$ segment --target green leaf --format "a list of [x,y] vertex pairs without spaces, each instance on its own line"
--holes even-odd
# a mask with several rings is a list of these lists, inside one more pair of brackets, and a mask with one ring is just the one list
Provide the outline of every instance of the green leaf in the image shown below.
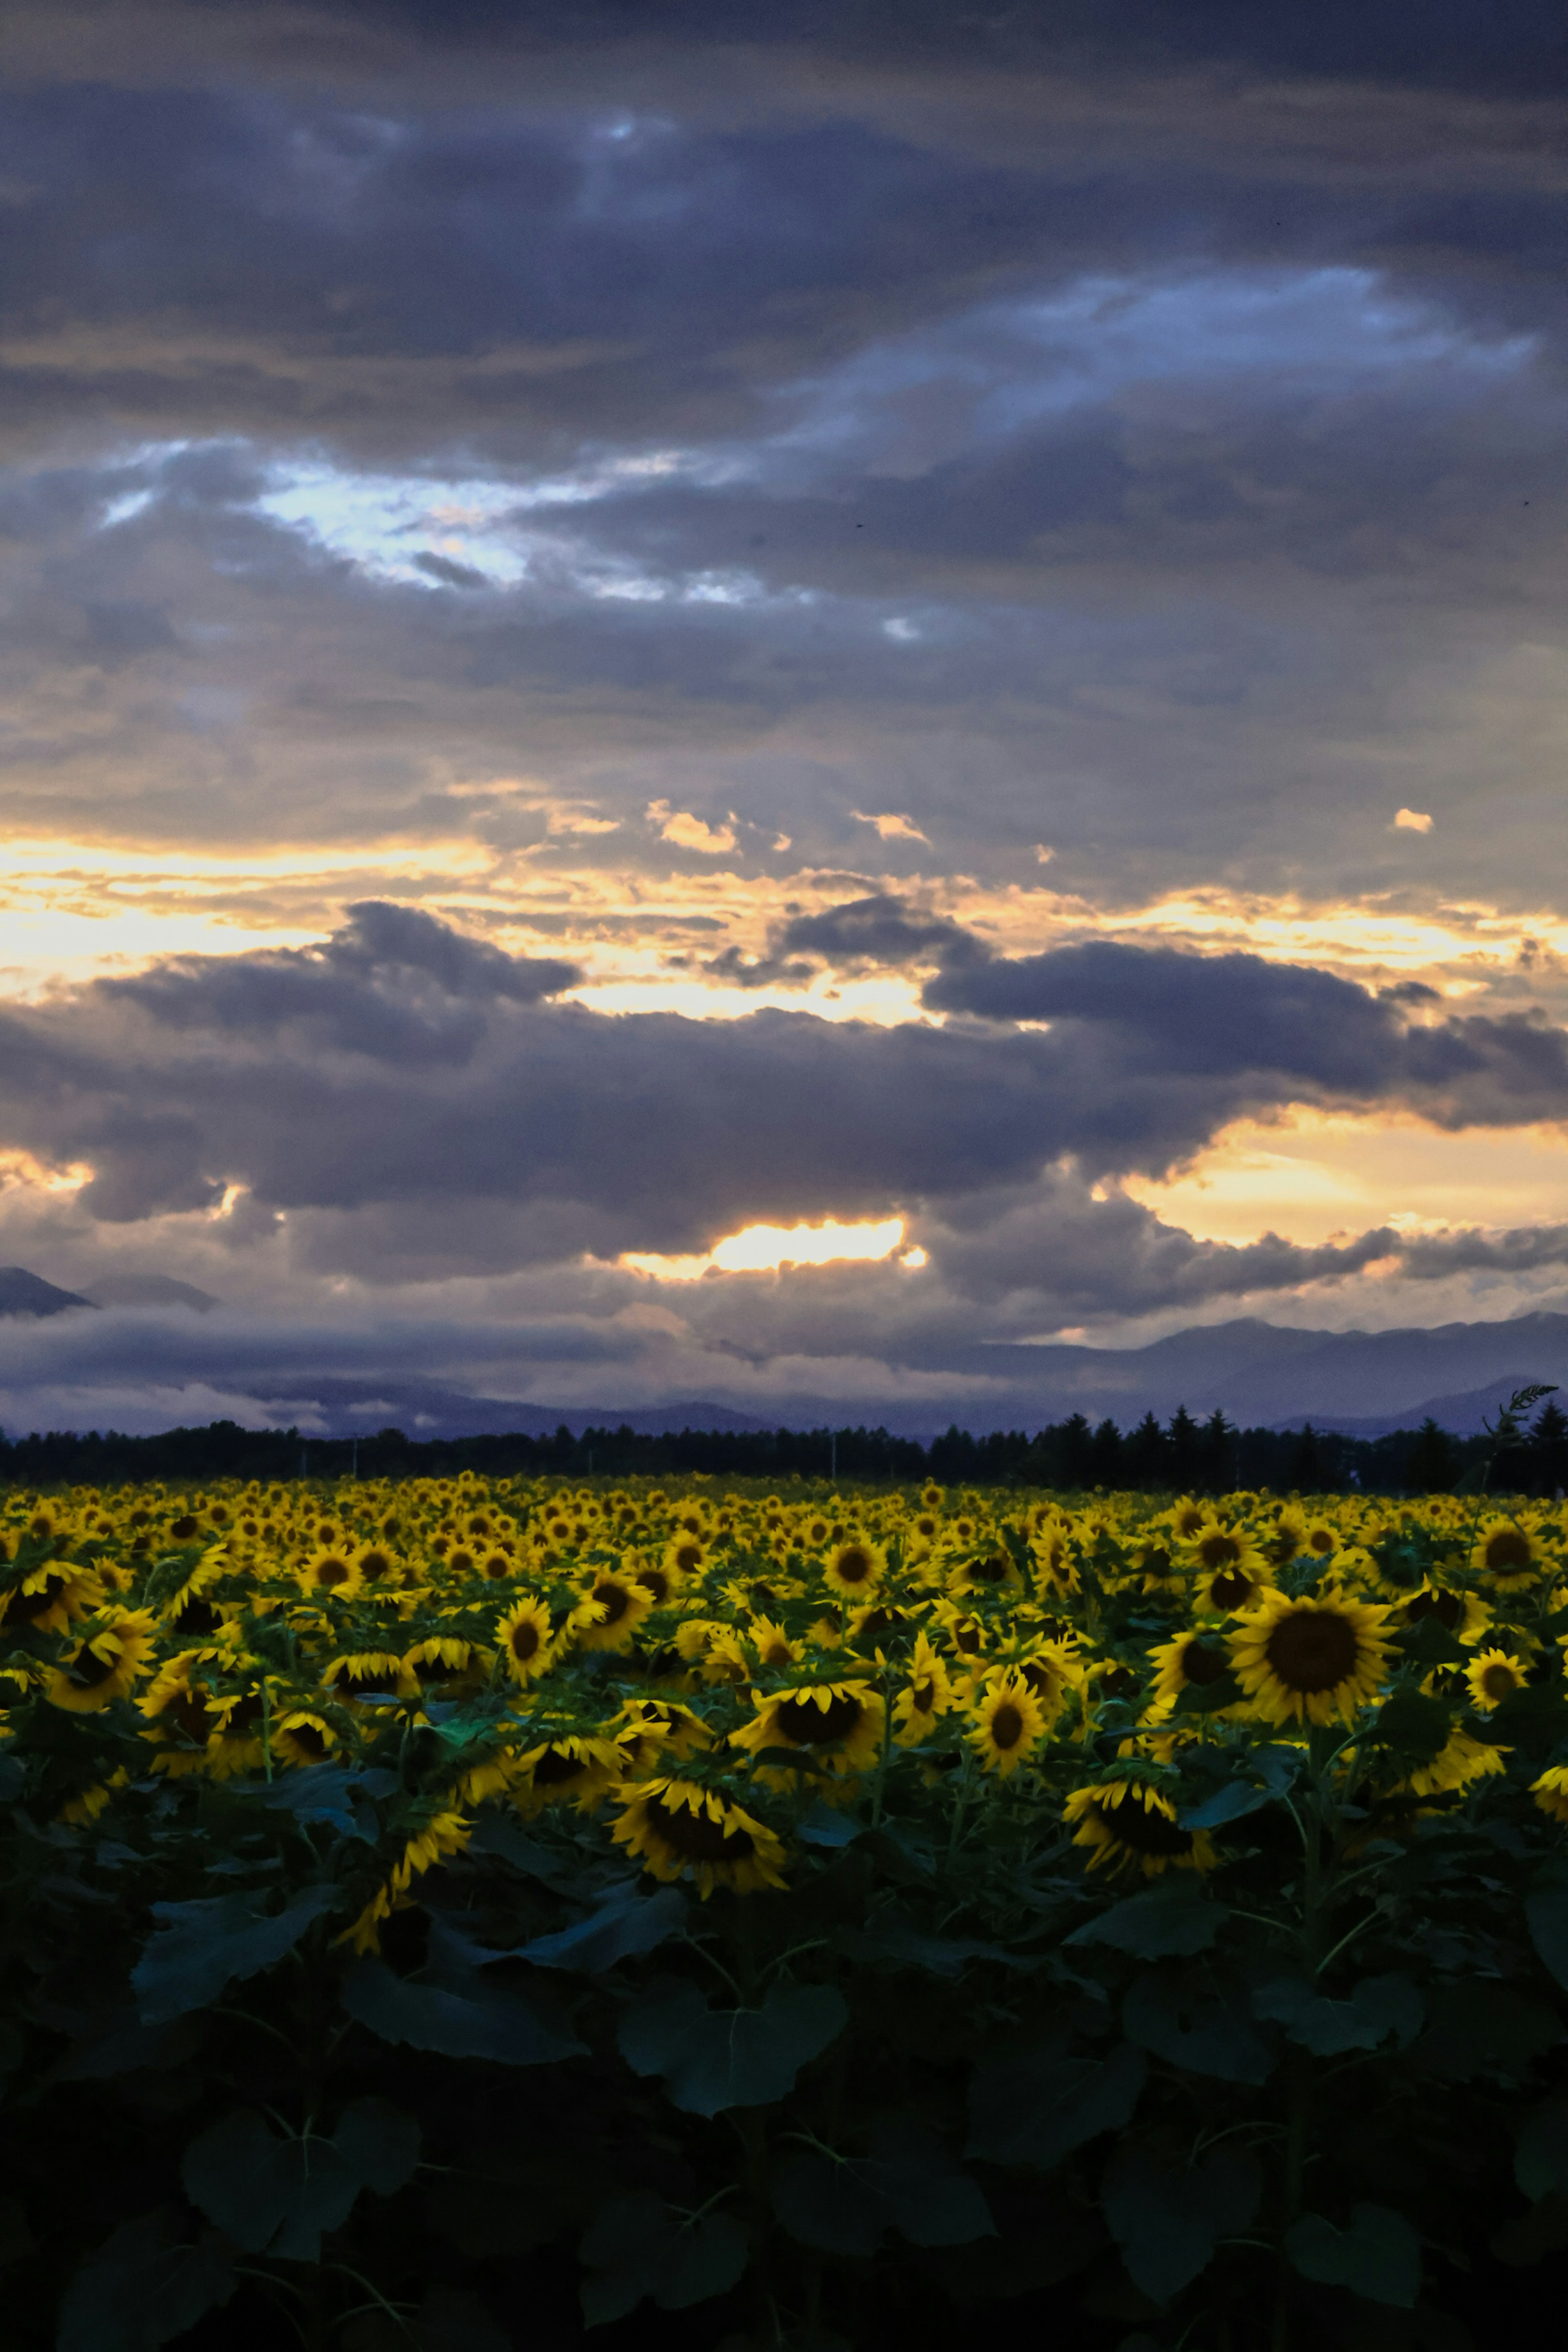
[[1414,1628],[1401,1639],[1398,1645],[1406,1658],[1424,1667],[1458,1664],[1467,1665],[1473,1662],[1474,1653],[1467,1649],[1434,1612],[1420,1618]]
[[1180,1877],[1122,1900],[1066,1937],[1068,1947],[1100,1943],[1149,1960],[1168,1956],[1189,1957],[1212,1947],[1229,1914],[1226,1906],[1205,1895],[1184,1877]]
[[1201,1802],[1178,1811],[1178,1825],[1188,1830],[1205,1830],[1219,1827],[1249,1815],[1276,1801],[1275,1791],[1266,1787],[1262,1788],[1237,1778]]
[[1373,2049],[1392,2034],[1403,2049],[1421,2032],[1426,2006],[1418,1988],[1401,1973],[1363,1978],[1346,1997],[1318,1994],[1303,1977],[1279,1977],[1254,1991],[1253,2005],[1256,2015],[1284,2024],[1289,2038],[1320,2057],[1356,2049]]
[[1122,2021],[1127,2039],[1168,2062],[1222,2080],[1261,2084],[1273,2070],[1276,2053],[1248,2017],[1245,1992],[1237,1985],[1217,1982],[1206,1969],[1188,1969],[1176,1976],[1152,1969],[1136,1979],[1124,2001]]
[[1240,2234],[1251,2223],[1261,2194],[1262,2175],[1252,2156],[1227,2145],[1215,2147],[1195,2166],[1171,2160],[1146,2147],[1130,2141],[1119,2147],[1109,2164],[1102,2189],[1101,2206],[1132,2281],[1157,2303],[1166,2304],[1206,2267],[1220,2238]]
[[1489,1715],[1471,1724],[1475,1736],[1486,1744],[1513,1748],[1531,1759],[1544,1760],[1568,1732],[1568,1706],[1564,1705],[1563,1684],[1559,1678],[1550,1682],[1526,1685],[1515,1690]]
[[750,2252],[746,2231],[731,2216],[717,2211],[696,2216],[683,2214],[651,2190],[612,2199],[598,2210],[581,2241],[581,2257],[592,2274],[581,2283],[581,2302],[589,2327],[623,2317],[647,2296],[664,2309],[682,2309],[729,2291],[742,2276]]
[[1121,2043],[1103,2061],[1071,2055],[1065,2032],[1033,2051],[1008,2053],[977,2065],[971,2084],[967,2156],[1002,2164],[1026,2164],[1049,2171],[1072,2151],[1106,2131],[1121,2129],[1131,2118],[1146,2079],[1147,2060],[1142,2049]]
[[874,2131],[869,2155],[851,2158],[809,2149],[791,2154],[776,2168],[773,2187],[774,2209],[785,2228],[802,2242],[825,2251],[853,2256],[871,2255],[889,2229],[896,2229],[912,2243],[929,2247],[964,2244],[996,2233],[988,2205],[979,2188],[960,2168],[940,2138],[905,2118],[883,2120]]
[[1450,2081],[1465,2081],[1484,2074],[1513,2080],[1526,2074],[1542,2055],[1563,2042],[1563,2028],[1554,2011],[1544,2002],[1490,1979],[1472,1979],[1458,1982],[1434,1981],[1426,1989],[1428,2024],[1416,2053],[1424,2068]]
[[353,1965],[343,1979],[341,1998],[348,2013],[384,2041],[457,2058],[479,2058],[513,2066],[542,2064],[584,2053],[585,2045],[564,2032],[517,1990],[487,1980],[478,1973],[424,1980],[399,1978],[380,1959],[365,1958]]
[[1420,2242],[1416,2231],[1402,2216],[1382,2206],[1359,2201],[1352,2209],[1352,2226],[1342,2232],[1319,2215],[1306,2214],[1289,2230],[1284,2243],[1293,2265],[1303,2276],[1321,2284],[1344,2286],[1363,2299],[1404,2308],[1413,2308],[1419,2292],[1421,2267]]
[[205,2315],[228,2302],[237,2284],[227,2252],[216,2233],[205,2233],[194,2246],[182,2242],[167,2214],[160,2210],[123,2223],[79,2266],[65,2290],[60,2305],[55,2352],[153,2352],[195,2326]]
[[664,1886],[645,1896],[639,1890],[640,1882],[634,1880],[614,1889],[591,1914],[566,1927],[522,1946],[515,1956],[537,1966],[600,1974],[624,1958],[647,1953],[683,1930],[689,1906],[688,1899],[677,1887]]
[[1536,2110],[1524,2124],[1516,2147],[1514,2171],[1519,2189],[1534,2202],[1551,2192],[1568,2195],[1568,2105],[1554,2101]]
[[181,2181],[192,2203],[245,2252],[261,2252],[281,2227],[299,2187],[299,2170],[290,2144],[273,2132],[258,2111],[237,2109],[205,2131],[186,2149],[181,2164]]
[[795,1825],[795,1834],[803,1843],[826,1848],[841,1848],[852,1843],[864,1832],[866,1825],[845,1809],[831,1806],[818,1799],[801,1817]]
[[1409,1684],[1395,1690],[1378,1711],[1369,1733],[1369,1743],[1392,1753],[1411,1770],[1430,1763],[1447,1743],[1452,1728],[1451,1711],[1444,1702]]
[[1524,1906],[1531,1937],[1538,1955],[1557,1983],[1568,1990],[1568,1884],[1545,1883],[1538,1885],[1527,1895]]
[[953,1980],[974,1960],[984,1959],[1008,1966],[1030,1968],[1040,1965],[1037,1956],[1015,1954],[990,1941],[922,1934],[896,1911],[886,1911],[866,1930],[846,1930],[836,1939],[839,1948],[855,1959],[874,1963],[879,1961],[915,1968]]
[[1233,1675],[1226,1673],[1211,1682],[1186,1685],[1178,1695],[1173,1711],[1177,1716],[1205,1715],[1236,1705],[1245,1695],[1239,1683]]
[[265,1895],[237,1894],[178,1904],[153,1904],[153,1916],[163,1924],[149,1941],[131,1975],[142,2023],[155,2025],[212,2004],[229,1982],[259,1974],[292,1949],[312,1923],[333,1906],[338,1894],[331,1885],[315,1885],[299,1890],[277,1916],[268,1916],[259,1910]]
[[380,2196],[391,2196],[406,2185],[417,2168],[422,2137],[421,2127],[415,2118],[380,2097],[369,2096],[354,2100],[343,2110],[332,2137],[332,2144],[360,2184]]
[[768,2105],[788,2095],[802,2066],[821,2053],[841,2032],[849,2014],[842,1996],[834,1988],[773,1985],[758,2009],[709,2010],[698,1987],[684,1979],[656,1979],[636,1996],[624,2013],[617,2038],[622,2054],[637,2074],[664,2076],[673,2104],[685,2111],[710,2116],[730,2107]]

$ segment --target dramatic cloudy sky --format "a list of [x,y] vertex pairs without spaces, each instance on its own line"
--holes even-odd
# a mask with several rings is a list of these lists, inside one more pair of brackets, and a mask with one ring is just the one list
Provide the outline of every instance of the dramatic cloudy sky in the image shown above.
[[553,1404],[710,1397],[769,1413],[799,1400],[995,1404],[986,1348],[1066,1336],[1117,1344],[1243,1314],[1334,1328],[1491,1318],[1568,1302],[1568,689],[1563,531],[1568,514],[1568,32],[1547,0],[1337,0],[1273,10],[1242,0],[1028,0],[1021,6],[617,0],[13,0],[0,25],[0,1258],[92,1295],[171,1276],[222,1301],[0,1326],[0,1420],[146,1426],[353,1393],[372,1427],[393,1375]]

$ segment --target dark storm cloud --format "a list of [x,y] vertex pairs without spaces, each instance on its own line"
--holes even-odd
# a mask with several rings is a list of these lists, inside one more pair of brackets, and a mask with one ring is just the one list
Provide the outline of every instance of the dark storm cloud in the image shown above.
[[[264,1210],[363,1210],[374,1203],[421,1203],[460,1221],[466,1202],[571,1204],[605,1248],[689,1249],[748,1220],[881,1213],[1033,1181],[1045,1165],[1069,1157],[1086,1178],[1165,1171],[1236,1118],[1295,1102],[1411,1108],[1445,1124],[1517,1123],[1568,1116],[1568,1034],[1531,1016],[1405,1022],[1398,1009],[1333,976],[1247,957],[1202,958],[1102,944],[947,974],[933,988],[967,987],[968,1021],[879,1028],[768,1010],[741,1021],[695,1021],[659,1013],[616,1016],[538,1002],[573,978],[562,965],[522,963],[404,909],[368,904],[322,949],[169,960],[131,981],[102,981],[37,1009],[13,1008],[0,1031],[0,1077],[7,1140],[97,1171],[82,1199],[90,1213],[121,1221],[209,1203],[237,1184]],[[983,982],[1004,992],[987,1020],[973,1016]]]

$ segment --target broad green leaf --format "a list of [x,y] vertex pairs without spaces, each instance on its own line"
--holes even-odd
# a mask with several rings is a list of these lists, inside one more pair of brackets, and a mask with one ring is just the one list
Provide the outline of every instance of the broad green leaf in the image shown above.
[[847,1809],[831,1806],[819,1800],[806,1810],[795,1825],[795,1833],[802,1843],[826,1848],[841,1848],[852,1843],[864,1832],[866,1825]]
[[1568,2194],[1568,2105],[1553,2102],[1537,2109],[1525,2122],[1516,2147],[1514,2174],[1521,2190],[1534,2202],[1549,2193]]
[[238,2108],[205,2130],[186,2148],[181,2165],[181,2181],[191,2202],[244,2252],[256,2253],[267,2247],[282,2224],[299,2187],[299,2169],[292,2155],[292,2144],[275,2133],[258,2111]]
[[1219,2238],[1239,2234],[1251,2223],[1261,2194],[1262,2175],[1253,2156],[1228,2145],[1215,2147],[1196,2165],[1188,2165],[1131,2142],[1121,2145],[1110,2159],[1102,2188],[1101,2206],[1131,2276],[1144,2293],[1163,2305],[1206,2268]]
[[392,2196],[413,2177],[418,2162],[422,2136],[419,2122],[389,2102],[374,2096],[354,2100],[343,2110],[331,2138],[333,2146],[361,2185],[381,2196]]
[[1393,2034],[1401,2049],[1408,2046],[1422,2028],[1426,2008],[1418,1988],[1401,1973],[1363,1978],[1346,1997],[1319,1994],[1303,1977],[1282,1977],[1258,1988],[1252,1997],[1257,2016],[1284,2024],[1289,2039],[1321,2057],[1356,2049],[1373,2049]]
[[1407,1768],[1415,1769],[1429,1764],[1446,1745],[1452,1728],[1452,1714],[1444,1702],[1408,1684],[1394,1691],[1373,1718],[1368,1742],[1387,1750]]
[[1563,2028],[1555,2013],[1545,2002],[1490,1979],[1473,1979],[1459,1982],[1434,1982],[1426,1988],[1428,2023],[1416,2053],[1424,2068],[1450,2081],[1464,2081],[1484,2074],[1512,2080],[1524,2074],[1544,2053],[1563,2042]]
[[355,2101],[345,2109],[332,2137],[293,2138],[274,2132],[258,2112],[238,2109],[205,2131],[187,2148],[181,2168],[182,2182],[190,2200],[242,2250],[294,2261],[317,2262],[321,2236],[343,2226],[362,2188],[386,2196],[396,2192],[414,2174],[421,2141],[418,2124],[388,2103],[373,2097]]
[[227,2251],[216,2233],[205,2233],[194,2244],[184,2242],[169,2217],[161,2210],[125,2222],[82,2262],[68,2284],[60,2305],[55,2352],[153,2352],[193,2327],[205,2314],[227,2303],[237,2284]]
[[621,2318],[647,2296],[664,2309],[682,2309],[730,2291],[744,2272],[750,2245],[743,2227],[721,2210],[696,2216],[683,2214],[651,2190],[610,2200],[595,2217],[581,2241],[581,2256],[590,2273],[581,2284],[581,2301],[589,2327]]
[[1143,1958],[1192,1956],[1212,1947],[1229,1914],[1226,1906],[1203,1894],[1189,1879],[1179,1875],[1167,1883],[1127,1898],[1085,1924],[1066,1939],[1068,1946],[1103,1944]]
[[133,1969],[132,1979],[142,2023],[158,2024],[210,2005],[230,1982],[261,1973],[293,1948],[312,1923],[335,1905],[338,1891],[330,1885],[315,1885],[299,1890],[275,1916],[260,1911],[265,1895],[237,1894],[178,1904],[153,1904],[153,1916],[162,1922]]
[[647,1953],[683,1930],[689,1906],[688,1898],[675,1886],[664,1886],[645,1896],[636,1880],[614,1890],[593,1912],[567,1927],[538,1938],[521,1948],[516,1956],[536,1966],[600,1973],[624,1958]]
[[817,2150],[800,2150],[786,2157],[773,2176],[773,2202],[780,2220],[797,2240],[823,2250],[850,2255],[870,2255],[889,2229],[897,2229],[910,2242],[924,2246],[958,2245],[996,2234],[989,2209],[979,2186],[964,2174],[942,2141],[921,2126],[902,2118],[883,2121],[873,2134],[870,2152],[863,2157],[835,2156]]
[[1248,2016],[1245,1992],[1237,1985],[1215,1980],[1206,1970],[1185,1970],[1176,1977],[1152,1969],[1136,1979],[1123,2003],[1122,2027],[1128,2040],[1173,2063],[1217,2079],[1258,2084],[1267,2080],[1275,2064],[1275,2053]]
[[1005,2054],[977,2065],[971,2087],[968,2156],[1002,2164],[1027,2164],[1042,2170],[1051,2170],[1066,2155],[1106,2131],[1121,2129],[1131,2118],[1146,2079],[1147,2061],[1143,2051],[1123,2042],[1102,2060],[1070,2055],[1064,2035],[1034,2051]]
[[1275,1791],[1237,1778],[1201,1802],[1178,1811],[1179,1826],[1191,1830],[1204,1830],[1220,1827],[1251,1814],[1276,1801]]
[[1537,1885],[1525,1899],[1525,1911],[1531,1937],[1539,1957],[1558,1984],[1568,1990],[1568,1884],[1548,1883]]
[[1286,2237],[1286,2249],[1293,2264],[1303,2276],[1323,2284],[1342,2285],[1364,2299],[1402,2308],[1413,2308],[1419,2292],[1421,2270],[1420,2239],[1412,2225],[1399,2214],[1376,2204],[1359,2202],[1353,2206],[1350,2230],[1341,2231],[1321,2216],[1309,2213],[1292,2225]]
[[983,1959],[1015,1968],[1032,1968],[1040,1965],[1037,1955],[1013,1953],[989,1940],[925,1935],[895,1912],[886,1912],[866,1930],[846,1930],[836,1942],[853,1959],[912,1967],[943,1978],[957,1979],[973,1961]]
[[636,2074],[665,2077],[672,2103],[683,2110],[710,2116],[730,2107],[768,2105],[788,2095],[801,2068],[832,2043],[848,2020],[844,1998],[834,1988],[773,1985],[758,2009],[710,2010],[698,1988],[684,1979],[657,1979],[636,1997],[624,2012],[617,2038],[621,2052]]
[[465,1978],[425,1980],[400,1979],[380,1959],[365,1958],[353,1966],[342,1981],[342,2000],[349,2014],[385,2041],[458,2058],[480,2058],[512,2066],[549,2063],[584,2053],[585,2045],[567,2034],[517,1991],[473,1973]]

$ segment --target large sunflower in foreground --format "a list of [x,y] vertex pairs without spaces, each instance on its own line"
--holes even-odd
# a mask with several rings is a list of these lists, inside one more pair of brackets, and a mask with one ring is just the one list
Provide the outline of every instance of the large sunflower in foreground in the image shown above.
[[1243,1616],[1229,1641],[1230,1664],[1244,1690],[1251,1714],[1273,1724],[1349,1722],[1358,1706],[1374,1698],[1384,1677],[1389,1645],[1384,1634],[1389,1608],[1358,1601],[1333,1588],[1320,1596],[1295,1598],[1272,1591]]
[[[845,1681],[799,1686],[768,1696],[754,1694],[755,1721],[731,1735],[731,1744],[755,1752],[770,1748],[799,1750],[803,1760],[856,1770],[875,1765],[880,1753],[886,1713],[884,1699],[867,1683]],[[779,1777],[766,1767],[762,1777],[772,1780]]]
[[784,1886],[784,1848],[777,1837],[752,1814],[711,1790],[682,1779],[664,1775],[635,1784],[625,1790],[623,1807],[611,1836],[639,1859],[652,1875],[669,1883],[689,1874],[705,1901],[718,1885],[741,1893]]
[[1146,1876],[1157,1875],[1173,1867],[1206,1871],[1214,1866],[1216,1857],[1207,1832],[1185,1830],[1178,1824],[1174,1805],[1157,1788],[1131,1780],[1083,1787],[1070,1794],[1064,1809],[1064,1820],[1076,1826],[1072,1843],[1090,1849],[1089,1868],[1139,1869]]

